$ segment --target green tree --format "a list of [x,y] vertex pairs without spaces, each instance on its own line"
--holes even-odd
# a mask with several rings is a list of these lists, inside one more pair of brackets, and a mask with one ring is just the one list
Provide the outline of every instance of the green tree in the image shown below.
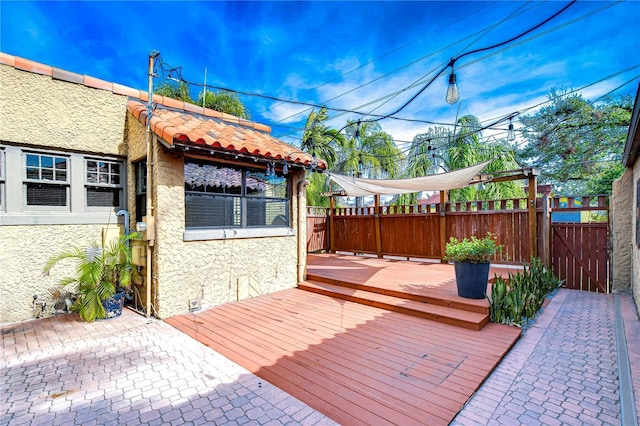
[[326,161],[329,169],[333,168],[338,158],[338,153],[345,145],[345,136],[335,129],[327,127],[325,123],[328,118],[328,110],[323,106],[317,113],[313,110],[309,115],[306,121],[301,144],[301,149],[307,151],[315,157],[320,158]]
[[552,183],[557,191],[579,195],[595,195],[595,193],[611,193],[611,182],[622,174],[622,167],[616,167],[623,150],[632,110],[632,99],[630,95],[604,98],[597,102],[589,102],[579,94],[561,90],[552,89],[548,94],[549,104],[531,115],[521,116],[519,120],[523,127],[522,133],[527,143],[518,153],[520,161],[541,169],[541,182]]
[[[396,145],[392,136],[383,131],[378,121],[348,121],[345,129],[346,139],[345,144],[339,154],[339,159],[334,170],[342,174],[365,178],[395,178],[401,175],[404,156],[402,152]],[[362,197],[357,197],[356,206],[362,205]]]
[[399,177],[401,170],[401,165],[404,158],[402,152],[395,144],[392,136],[383,131],[379,123],[374,121],[357,122],[353,121],[348,121],[345,131],[346,141],[339,154],[339,160],[336,165],[336,171],[343,174],[366,178],[394,178]]
[[[324,106],[317,112],[314,110],[310,113],[306,121],[301,144],[301,149],[312,154],[315,157],[326,161],[330,171],[333,168],[338,158],[338,153],[345,144],[345,136],[337,130],[328,127],[325,123],[328,118],[328,111]],[[321,195],[321,193],[329,189],[326,175],[317,173],[313,173],[310,178],[310,183],[307,189],[307,204],[315,206],[328,206],[329,202],[328,198]]]
[[[202,91],[199,95],[196,103],[207,108],[233,115],[240,118],[250,119],[251,115],[246,106],[243,104],[238,95],[232,92],[224,91],[212,92],[210,91],[206,92]],[[204,99],[204,106],[203,103],[203,97]]]
[[[443,159],[448,171],[456,170],[486,161],[492,160],[483,171],[490,173],[516,169],[520,167],[515,158],[515,151],[503,140],[497,140],[493,138],[482,139],[482,126],[477,117],[470,115],[459,118],[454,129],[451,142],[445,151],[447,157]],[[524,197],[524,192],[521,182],[511,181],[481,185],[474,185],[459,189],[451,190],[449,196],[451,201],[492,200]]]
[[[482,127],[477,117],[468,115],[459,118],[453,129],[440,126],[429,128],[427,132],[415,136],[412,142],[407,160],[408,164],[405,176],[409,178],[418,177],[456,170],[474,165],[484,161],[493,160],[485,169],[485,173],[516,169],[520,167],[515,160],[515,151],[503,140],[497,140],[493,138],[482,139]],[[450,191],[449,196],[452,201],[490,200],[523,197],[524,193],[521,184],[514,182],[503,182],[484,185],[476,185]],[[405,194],[396,200],[397,204],[417,203],[417,194]]]
[[154,94],[165,96],[170,98],[179,100],[193,104],[194,102],[190,95],[188,85],[184,82],[179,83],[172,81],[166,81],[158,86],[154,91]]

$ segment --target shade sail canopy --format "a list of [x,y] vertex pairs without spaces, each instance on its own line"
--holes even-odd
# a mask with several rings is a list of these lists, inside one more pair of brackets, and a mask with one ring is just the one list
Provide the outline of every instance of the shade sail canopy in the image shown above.
[[329,173],[330,179],[342,187],[348,196],[389,195],[411,193],[425,191],[435,191],[455,189],[466,187],[479,174],[481,170],[491,162],[491,160],[470,167],[445,173],[415,178],[399,179],[365,179],[352,177]]

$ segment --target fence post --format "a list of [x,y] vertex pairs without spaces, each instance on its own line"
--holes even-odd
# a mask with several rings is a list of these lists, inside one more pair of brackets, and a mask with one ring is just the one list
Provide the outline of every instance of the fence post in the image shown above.
[[550,201],[549,194],[544,194],[542,200],[542,217],[541,244],[542,258],[543,264],[549,268],[551,267],[551,224]]
[[530,257],[537,257],[537,228],[536,205],[537,180],[535,174],[530,174],[528,180],[528,207],[529,235]]
[[330,197],[329,218],[329,249],[330,253],[335,253],[335,228],[334,224],[335,206],[335,198],[332,194]]
[[374,209],[375,227],[376,249],[378,258],[382,258],[381,233],[380,207],[380,194],[375,194],[375,205]]
[[446,231],[446,213],[447,191],[440,191],[440,254],[441,262],[444,263],[446,262],[443,260],[444,254],[445,256],[447,238]]

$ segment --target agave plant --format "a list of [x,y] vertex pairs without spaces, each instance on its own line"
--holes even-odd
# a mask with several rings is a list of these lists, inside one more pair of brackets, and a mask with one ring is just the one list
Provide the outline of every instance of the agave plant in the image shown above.
[[92,243],[89,247],[73,247],[51,257],[44,268],[44,273],[48,275],[53,267],[59,262],[69,259],[75,261],[75,276],[62,278],[59,284],[64,288],[70,287],[78,295],[74,305],[83,320],[89,322],[107,317],[102,301],[107,300],[115,295],[118,288],[128,288],[130,284],[132,267],[131,252],[128,246],[128,241],[137,237],[136,233],[128,235],[123,235],[107,244]]

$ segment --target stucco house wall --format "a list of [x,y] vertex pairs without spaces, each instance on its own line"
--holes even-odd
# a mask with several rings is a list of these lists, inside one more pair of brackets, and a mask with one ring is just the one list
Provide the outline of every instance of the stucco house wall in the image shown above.
[[[126,107],[126,97],[109,92],[54,79],[49,76],[22,71],[6,65],[0,65],[0,145],[15,147],[43,147],[77,153],[94,153],[118,155],[126,155],[126,147],[123,142]],[[70,265],[60,264],[48,278],[43,275],[42,271],[49,257],[73,245],[88,245],[93,241],[100,241],[102,230],[117,223],[117,218],[113,212],[99,212],[80,214],[65,213],[55,214],[43,211],[4,211],[4,205],[0,215],[0,322],[6,323],[32,318],[34,313],[33,296],[37,295],[39,301],[47,300],[49,290],[55,288],[61,277],[71,275],[73,271]],[[10,163],[11,168],[21,171],[20,165]]]
[[612,243],[613,291],[626,292],[633,294],[639,317],[640,315],[640,247],[637,232],[640,225],[640,206],[638,196],[640,189],[640,83],[637,89],[629,130],[622,157],[622,162],[626,167],[625,171],[621,177],[613,183],[611,233]]
[[[297,284],[297,225],[298,210],[296,193],[299,181],[304,179],[304,172],[298,172],[292,180],[292,224],[296,235],[258,238],[236,238],[201,241],[185,241],[185,206],[184,159],[167,152],[161,143],[154,143],[153,199],[155,208],[156,226],[155,242],[153,253],[155,269],[153,273],[154,279],[153,313],[162,318],[189,311],[191,301],[197,301],[202,309],[238,300],[239,286],[248,285],[253,287],[252,294],[266,294],[293,287]],[[133,118],[129,123],[129,143],[137,153],[144,144],[144,126]]]
[[[127,105],[130,100],[145,102],[147,93],[0,53],[0,160],[4,158],[1,185],[10,184],[10,192],[3,186],[2,199],[11,198],[11,203],[0,203],[0,324],[33,318],[33,295],[37,293],[39,301],[46,300],[50,289],[55,288],[62,277],[73,275],[73,265],[64,263],[56,266],[49,277],[41,273],[49,257],[73,245],[83,247],[100,240],[108,228],[111,234],[122,232],[123,216],[116,216],[116,208],[85,206],[85,162],[93,158],[110,158],[123,163],[123,207],[129,211],[131,228],[136,227],[135,162],[146,159],[146,128],[142,121],[130,113]],[[162,318],[189,310],[191,301],[196,301],[204,308],[295,286],[307,258],[298,251],[299,237],[306,248],[304,196],[298,197],[299,183],[306,179],[302,163],[292,159],[290,170],[290,228],[255,232],[245,229],[243,238],[194,239],[185,238],[185,210],[184,155],[169,151],[153,134],[153,180],[151,188],[156,222],[155,242],[153,249],[152,313]],[[25,171],[24,154],[34,151],[48,155],[68,157],[70,179],[67,206],[50,209],[46,206],[25,206],[23,191]],[[208,111],[225,125],[242,126],[260,132],[268,132],[267,126]],[[138,266],[136,281],[141,294],[145,294],[145,266]],[[159,97],[158,104],[180,110],[179,102]],[[270,146],[285,151],[291,147],[272,141]],[[196,107],[190,106],[189,113],[202,114]],[[245,156],[243,160],[255,164],[253,158]],[[302,203],[299,217],[298,202]],[[212,160],[210,153],[205,159]]]
[[634,210],[635,203],[633,187],[634,180],[633,171],[629,168],[622,176],[613,183],[613,187],[610,210],[611,221],[610,225],[611,229],[612,255],[611,259],[612,273],[612,292],[625,292],[629,293],[632,291],[633,257],[633,241],[635,241]]

